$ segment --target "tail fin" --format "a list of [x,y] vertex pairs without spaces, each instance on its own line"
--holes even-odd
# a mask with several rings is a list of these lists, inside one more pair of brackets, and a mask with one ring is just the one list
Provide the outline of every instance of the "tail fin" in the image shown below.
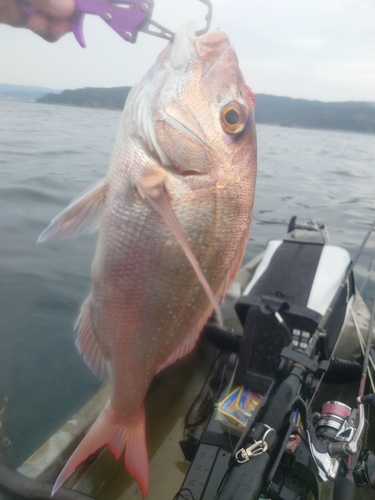
[[144,407],[135,415],[131,417],[124,417],[117,413],[111,406],[110,402],[108,402],[87,434],[78,446],[68,461],[55,482],[52,492],[52,496],[58,490],[65,481],[83,461],[101,447],[106,444],[117,460],[125,448],[125,458],[124,462],[127,469],[137,482],[141,490],[143,497],[145,497],[147,493],[149,485],[149,469],[145,430],[145,416]]

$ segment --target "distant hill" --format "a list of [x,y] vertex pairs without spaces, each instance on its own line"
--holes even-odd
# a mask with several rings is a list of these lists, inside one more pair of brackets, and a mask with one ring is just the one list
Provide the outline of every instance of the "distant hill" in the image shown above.
[[48,104],[56,104],[72,106],[78,106],[113,109],[123,109],[124,104],[131,87],[119,87],[115,88],[88,88],[73,90],[65,90],[58,94],[50,93],[40,98],[37,102]]
[[257,105],[255,109],[257,123],[273,124],[288,127],[313,128],[333,129],[347,131],[354,131],[368,133],[375,133],[375,104],[367,102],[333,102],[327,103],[319,101],[314,101],[284,97],[280,97],[263,94],[256,94],[255,98]]
[[8,84],[0,84],[0,99],[4,100],[31,101],[35,101],[47,93],[52,92],[60,92],[57,90],[45,87],[35,86],[12,85]]
[[[333,102],[329,103],[260,94],[256,94],[255,97],[257,105],[255,111],[257,123],[271,124],[288,127],[330,129],[368,133],[375,133],[375,103],[361,102]],[[115,109],[122,109],[131,87],[119,87],[117,88],[89,88],[73,90],[66,90],[58,94],[48,94],[36,101],[42,103]]]

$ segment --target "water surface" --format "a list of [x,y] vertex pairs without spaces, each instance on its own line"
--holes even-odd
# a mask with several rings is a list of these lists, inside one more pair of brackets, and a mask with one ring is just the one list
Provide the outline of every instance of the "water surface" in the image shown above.
[[[81,305],[90,290],[90,267],[95,247],[96,236],[86,236],[73,240],[35,244],[38,236],[52,218],[66,206],[72,198],[105,175],[121,114],[119,112],[0,101],[0,440],[0,459],[16,467],[21,463],[70,416],[96,392],[99,382],[86,366],[75,348],[73,327]],[[332,243],[345,246],[353,256],[375,216],[375,136],[319,130],[292,129],[262,125],[258,129],[258,143],[259,167],[252,233],[246,254],[247,260],[263,249],[269,239],[283,237],[291,215],[297,215],[300,220],[313,219],[327,223]],[[357,284],[361,284],[374,251],[373,241],[361,258],[356,272]],[[365,287],[365,297],[369,300],[369,288]]]

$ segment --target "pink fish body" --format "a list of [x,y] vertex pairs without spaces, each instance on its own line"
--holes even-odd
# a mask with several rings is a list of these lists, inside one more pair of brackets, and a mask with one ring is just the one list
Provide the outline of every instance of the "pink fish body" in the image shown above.
[[98,243],[92,267],[92,288],[79,316],[77,345],[85,360],[96,375],[112,384],[111,399],[64,467],[54,486],[55,492],[82,461],[106,443],[117,459],[124,451],[125,466],[138,483],[144,497],[150,487],[145,430],[144,398],[155,374],[192,350],[205,322],[232,282],[242,260],[250,229],[256,171],[256,139],[251,90],[245,85],[234,50],[224,32],[215,31],[196,38],[193,23],[181,28],[140,83],[134,87],[128,97],[107,177],[85,193],[53,220],[39,239],[74,237],[94,230],[99,223]]

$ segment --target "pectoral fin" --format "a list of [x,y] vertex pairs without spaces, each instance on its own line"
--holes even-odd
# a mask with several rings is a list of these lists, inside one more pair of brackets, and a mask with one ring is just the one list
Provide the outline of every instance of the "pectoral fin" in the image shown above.
[[143,198],[147,199],[152,206],[160,215],[172,232],[192,266],[217,315],[219,321],[221,325],[223,324],[221,312],[214,295],[200,267],[194,254],[189,245],[178,220],[170,204],[163,181],[150,178],[136,184],[139,192]]
[[102,207],[105,199],[106,187],[106,178],[104,178],[79,196],[62,212],[53,219],[50,224],[41,234],[38,239],[37,244],[51,238],[54,239],[63,239],[74,238],[86,234],[91,234],[97,230]]

